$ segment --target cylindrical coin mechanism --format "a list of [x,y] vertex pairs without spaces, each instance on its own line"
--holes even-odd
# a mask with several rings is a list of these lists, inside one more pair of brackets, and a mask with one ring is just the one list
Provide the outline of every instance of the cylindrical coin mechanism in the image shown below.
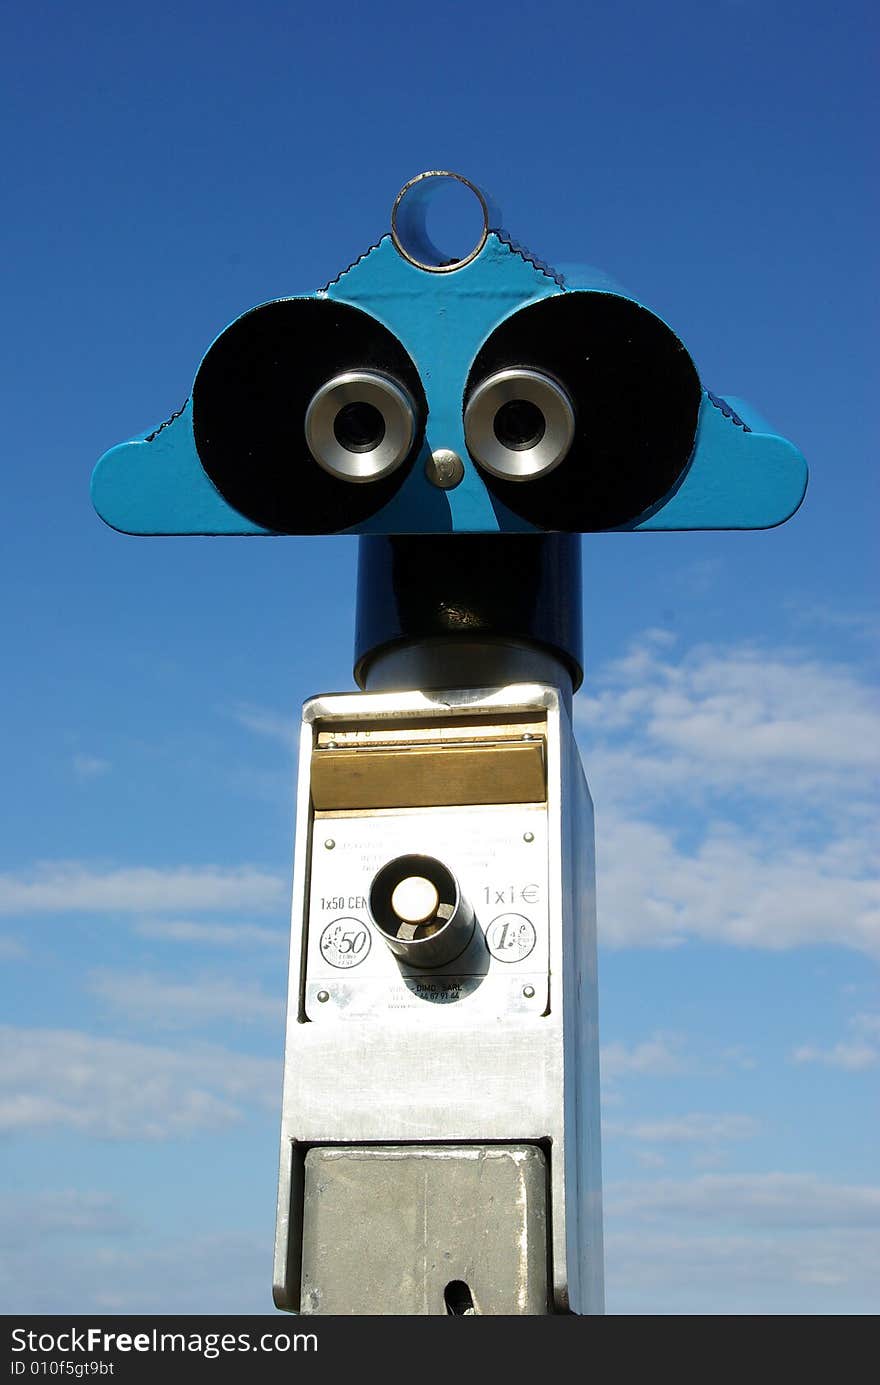
[[373,880],[369,894],[369,909],[372,920],[391,950],[399,960],[418,967],[437,967],[451,961],[462,953],[470,943],[475,927],[475,913],[463,895],[453,872],[437,859],[426,855],[408,854],[394,859],[381,868]]

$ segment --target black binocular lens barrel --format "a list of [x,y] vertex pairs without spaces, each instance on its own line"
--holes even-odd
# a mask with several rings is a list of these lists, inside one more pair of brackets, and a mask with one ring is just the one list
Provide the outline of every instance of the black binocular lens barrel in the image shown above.
[[492,495],[515,514],[541,529],[583,532],[613,528],[633,522],[666,498],[683,476],[694,447],[702,391],[696,369],[681,342],[659,318],[631,300],[609,293],[569,290],[515,311],[494,330],[477,354],[469,375],[463,403],[467,446]]
[[197,373],[193,393],[193,430],[200,461],[210,480],[233,507],[249,519],[276,533],[335,533],[368,520],[394,497],[409,473],[423,437],[428,406],[416,366],[397,338],[370,314],[329,299],[283,299],[255,309],[234,322],[211,346]]

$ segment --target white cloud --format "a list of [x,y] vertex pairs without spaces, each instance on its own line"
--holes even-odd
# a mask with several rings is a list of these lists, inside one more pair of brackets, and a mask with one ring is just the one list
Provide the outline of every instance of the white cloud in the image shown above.
[[613,1313],[782,1314],[876,1313],[876,1286],[880,1278],[880,1186],[834,1183],[811,1173],[772,1172],[744,1174],[702,1174],[689,1180],[662,1178],[606,1184],[604,1204],[608,1310]]
[[603,1134],[613,1137],[621,1137],[652,1144],[671,1144],[712,1143],[753,1138],[759,1131],[758,1123],[750,1116],[739,1114],[722,1114],[691,1113],[680,1116],[625,1122],[606,1121],[603,1125]]
[[5,1246],[26,1247],[37,1239],[48,1237],[126,1235],[133,1229],[132,1219],[115,1197],[101,1192],[83,1192],[73,1188],[28,1195],[7,1195],[0,1199],[0,1240]]
[[720,1143],[716,1142],[695,1147],[692,1153],[690,1162],[694,1168],[702,1169],[719,1168],[729,1161],[728,1153],[722,1149]]
[[[111,1314],[212,1315],[271,1314],[271,1227],[268,1223],[261,1232],[242,1234],[225,1228],[157,1242],[140,1228],[137,1237],[127,1236],[108,1224],[101,1236],[96,1226],[91,1240],[31,1235],[27,1243],[16,1248],[17,1255],[0,1260],[0,1297],[5,1313],[19,1315]],[[214,1209],[214,1222],[222,1221],[222,1209]]]
[[134,932],[141,936],[162,941],[218,947],[242,947],[263,946],[276,947],[287,946],[289,935],[288,930],[266,928],[250,924],[220,924],[204,923],[182,920],[141,920],[134,925]]
[[821,662],[799,653],[780,654],[749,646],[697,647],[677,662],[662,657],[649,633],[626,657],[600,672],[595,694],[581,694],[576,702],[578,724],[601,744],[609,731],[625,730],[641,747],[671,758],[676,772],[708,775],[712,781],[738,785],[745,778],[749,787],[776,796],[793,794],[792,774],[800,784],[834,781],[852,791],[854,775],[860,781],[880,766],[880,708],[876,694],[847,666]]
[[0,1028],[0,1132],[44,1131],[54,1136],[66,1129],[101,1138],[157,1141],[240,1124],[249,1106],[275,1110],[280,1097],[280,1062],[242,1055],[216,1045],[162,1048],[68,1030],[33,1029],[4,1026]]
[[880,1226],[880,1186],[829,1183],[812,1174],[776,1173],[704,1175],[688,1182],[661,1178],[650,1183],[622,1182],[608,1186],[605,1191],[607,1212],[614,1218],[636,1215],[652,1220],[673,1219],[732,1221],[738,1226],[807,1228]]
[[230,709],[231,715],[246,729],[279,742],[288,750],[292,752],[297,748],[300,731],[300,720],[299,711],[295,716],[285,717],[267,709],[249,704],[239,704]]
[[268,994],[253,983],[202,977],[188,981],[170,980],[145,973],[126,973],[102,971],[92,974],[88,988],[111,1008],[131,1020],[164,1028],[191,1030],[218,1020],[227,1023],[280,1025],[284,1011],[283,997]]
[[774,950],[818,942],[843,945],[880,956],[880,881],[866,873],[874,845],[853,834],[848,841],[833,840],[812,849],[794,843],[782,848],[776,841],[720,823],[709,824],[701,841],[691,850],[684,849],[670,830],[651,822],[612,812],[597,815],[598,914],[600,938],[604,945],[676,945],[691,937]]
[[863,1071],[880,1065],[880,1015],[863,1013],[854,1016],[849,1025],[853,1036],[848,1040],[841,1041],[829,1048],[807,1044],[796,1047],[791,1054],[794,1063],[816,1063],[853,1072]]
[[875,1228],[801,1229],[745,1234],[689,1227],[677,1232],[640,1222],[636,1227],[619,1226],[612,1217],[605,1230],[607,1307],[611,1314],[791,1315],[875,1314],[880,1273],[880,1241]]
[[187,866],[170,868],[138,867],[97,870],[76,862],[52,862],[41,864],[29,873],[0,874],[0,914],[21,915],[42,912],[114,912],[130,914],[194,911],[230,912],[236,910],[261,911],[285,906],[288,886],[281,877],[254,867]]
[[657,1151],[649,1150],[638,1150],[635,1155],[636,1160],[642,1167],[653,1169],[664,1167],[666,1163],[666,1158]]
[[73,756],[72,764],[75,775],[80,779],[85,781],[100,777],[108,773],[112,767],[108,760],[92,755],[78,753]]
[[880,643],[880,620],[875,609],[862,611],[850,609],[844,611],[826,604],[817,603],[807,606],[799,601],[789,601],[786,605],[791,618],[803,627],[816,627],[841,631],[872,644]]
[[[626,657],[600,670],[574,704],[589,779],[600,810],[612,808],[641,817],[677,802],[691,809],[711,802],[735,818],[746,800],[752,815],[761,804],[774,836],[794,841],[803,830],[812,838],[817,830],[841,832],[842,817],[870,826],[875,816],[877,772],[880,767],[880,698],[855,669],[798,653],[739,646],[701,646],[674,660],[669,649],[647,631]],[[769,812],[782,801],[789,805],[782,824]]]
[[740,646],[703,646],[676,659],[667,632],[647,631],[624,658],[595,674],[592,693],[580,695],[575,705],[586,770],[596,805],[600,936],[604,944],[674,946],[694,937],[743,946],[778,948],[832,942],[880,956],[880,903],[874,797],[880,754],[880,707],[875,693],[852,667],[819,661],[802,653]]
[[757,1061],[745,1045],[739,1044],[722,1049],[721,1058],[727,1063],[743,1070],[748,1071],[754,1070],[757,1065]]
[[880,1054],[877,1049],[867,1044],[841,1042],[829,1049],[824,1050],[808,1045],[801,1046],[793,1050],[792,1057],[796,1063],[807,1063],[812,1062],[851,1071],[860,1071],[876,1066],[880,1060]]
[[602,1045],[600,1058],[602,1082],[613,1081],[621,1077],[635,1074],[664,1075],[681,1072],[685,1065],[681,1052],[682,1042],[678,1036],[658,1033],[647,1040],[634,1044],[615,1041]]

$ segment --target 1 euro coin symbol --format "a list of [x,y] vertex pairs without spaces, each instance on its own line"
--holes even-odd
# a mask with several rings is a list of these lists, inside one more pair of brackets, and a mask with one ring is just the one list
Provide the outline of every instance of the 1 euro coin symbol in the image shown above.
[[507,963],[517,962],[528,956],[536,945],[536,931],[530,920],[519,914],[508,913],[498,917],[491,922],[486,933],[487,946],[492,956],[498,960]]

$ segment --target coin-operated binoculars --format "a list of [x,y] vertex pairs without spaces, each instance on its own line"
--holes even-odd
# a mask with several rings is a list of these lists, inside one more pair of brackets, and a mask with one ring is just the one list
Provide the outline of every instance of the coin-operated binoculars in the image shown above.
[[[244,314],[216,338],[198,369],[190,398],[164,425],[105,454],[93,474],[93,503],[109,525],[135,534],[360,534],[354,693],[316,697],[305,704],[301,738],[274,1294],[278,1307],[310,1314],[498,1314],[601,1313],[603,1301],[593,810],[571,727],[571,698],[581,681],[580,533],[611,530],[751,529],[779,525],[799,507],[807,483],[803,457],[741,403],[706,391],[686,348],[660,318],[598,276],[571,285],[500,232],[480,190],[452,173],[426,173],[408,183],[395,201],[391,231],[316,295],[275,300]],[[432,192],[451,179],[471,189],[482,225],[471,253],[450,260],[430,243],[425,214]]]

